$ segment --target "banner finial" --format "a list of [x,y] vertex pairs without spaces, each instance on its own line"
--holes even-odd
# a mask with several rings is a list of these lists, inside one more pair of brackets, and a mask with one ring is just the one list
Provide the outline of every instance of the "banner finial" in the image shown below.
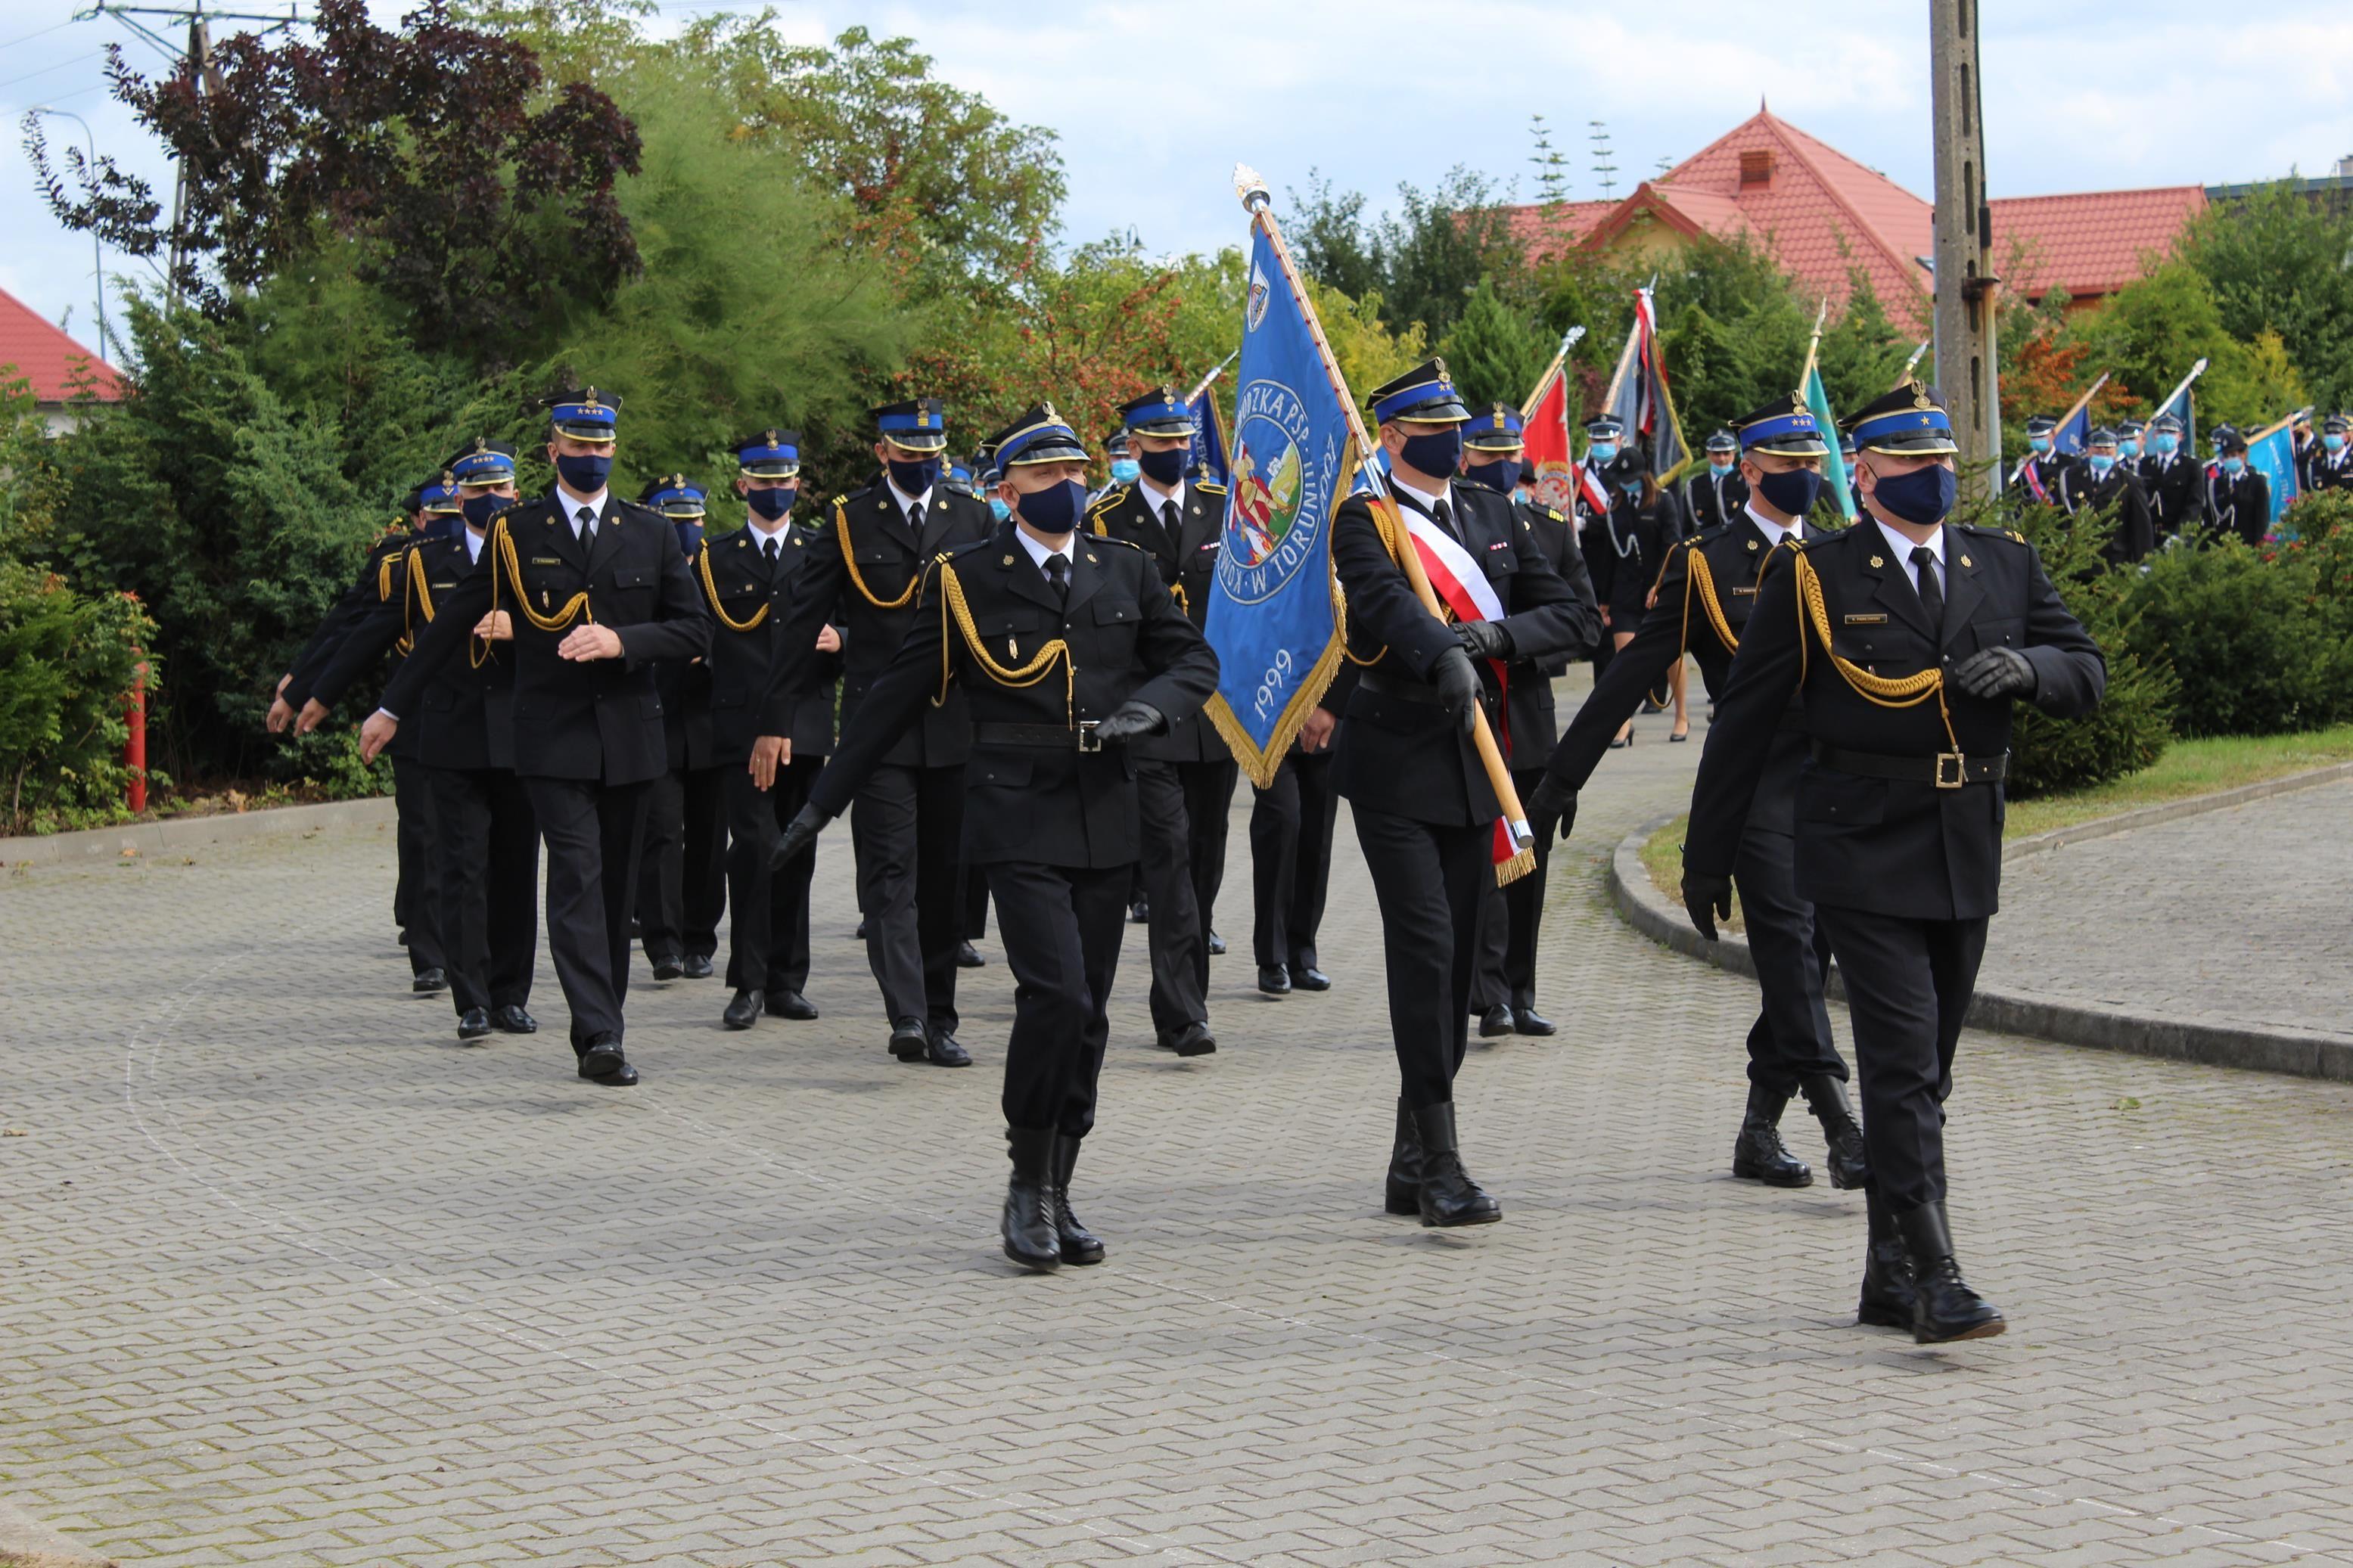
[[1235,192],[1247,211],[1254,212],[1271,205],[1271,192],[1262,176],[1249,165],[1237,163],[1232,176]]

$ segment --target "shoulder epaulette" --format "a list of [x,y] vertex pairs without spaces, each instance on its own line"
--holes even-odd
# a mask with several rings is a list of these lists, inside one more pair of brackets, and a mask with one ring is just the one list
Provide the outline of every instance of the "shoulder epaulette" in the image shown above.
[[1098,536],[1098,542],[1116,545],[1140,552],[1144,549],[1143,545],[1123,537],[1104,534]]
[[845,493],[839,493],[833,498],[831,505],[838,507],[845,506],[849,496]]
[[1568,521],[1566,515],[1559,510],[1547,505],[1543,505],[1541,509],[1545,514],[1554,521],[1566,524]]
[[1125,502],[1133,487],[1125,484],[1118,484],[1102,492],[1087,508],[1087,516],[1092,517],[1102,511]]
[[1222,495],[1228,493],[1228,487],[1223,483],[1213,479],[1203,479],[1193,481],[1196,488],[1207,493]]

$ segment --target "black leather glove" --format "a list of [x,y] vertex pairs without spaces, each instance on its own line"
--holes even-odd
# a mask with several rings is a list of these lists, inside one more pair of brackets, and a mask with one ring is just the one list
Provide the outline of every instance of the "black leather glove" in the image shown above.
[[1578,792],[1562,784],[1547,772],[1524,804],[1528,811],[1528,819],[1540,844],[1555,830],[1563,843],[1569,839],[1577,814]]
[[1466,733],[1474,730],[1482,690],[1469,654],[1459,646],[1443,649],[1433,665],[1430,679],[1445,710],[1458,719]]
[[1457,622],[1451,628],[1465,651],[1478,658],[1509,661],[1514,656],[1514,646],[1510,632],[1498,623],[1484,621]]
[[1732,910],[1732,882],[1728,877],[1699,873],[1685,869],[1682,884],[1684,905],[1694,927],[1703,937],[1711,942],[1718,940],[1716,919],[1729,920]]
[[1968,695],[1986,700],[2008,697],[2031,697],[2039,684],[2032,663],[2019,650],[2004,646],[1985,648],[1961,661],[1951,672],[1952,680]]
[[1098,741],[1105,745],[1124,743],[1143,736],[1165,732],[1168,725],[1162,712],[1146,703],[1132,700],[1122,704],[1097,725],[1094,732]]
[[832,818],[814,803],[804,805],[792,820],[776,844],[770,857],[771,871],[780,871],[813,847],[821,832]]

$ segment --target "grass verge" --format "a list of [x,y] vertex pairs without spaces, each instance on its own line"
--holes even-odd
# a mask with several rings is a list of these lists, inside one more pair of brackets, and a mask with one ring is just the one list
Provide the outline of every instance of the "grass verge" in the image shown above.
[[[2353,758],[2353,724],[2318,731],[2263,737],[2221,737],[2175,741],[2154,766],[2118,781],[2080,792],[2009,804],[2004,837],[2029,837],[2101,817],[2267,781]],[[1679,816],[1645,840],[1640,855],[1654,886],[1673,902],[1681,901],[1682,847],[1687,818]],[[1739,913],[1736,903],[1734,929],[1739,929]]]

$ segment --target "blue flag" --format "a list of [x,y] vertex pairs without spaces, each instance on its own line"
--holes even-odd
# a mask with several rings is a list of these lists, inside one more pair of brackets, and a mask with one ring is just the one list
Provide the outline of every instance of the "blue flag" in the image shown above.
[[2078,406],[2052,433],[2052,447],[2054,451],[2070,455],[2079,455],[2085,451],[2090,428],[2088,404]]
[[1205,632],[1220,662],[1219,688],[1206,709],[1252,783],[1265,788],[1339,663],[1342,629],[1330,558],[1331,515],[1355,485],[1357,457],[1336,368],[1326,360],[1303,293],[1262,211],[1254,221],[1240,359],[1228,503],[1219,563],[1205,618]]
[[1188,410],[1196,425],[1189,457],[1189,467],[1194,473],[1226,486],[1229,481],[1226,443],[1215,399],[1209,385],[1205,384],[1192,400]]
[[2266,476],[2269,491],[2268,528],[2275,530],[2284,509],[2298,498],[2298,486],[2293,429],[2289,424],[2283,423],[2250,438],[2247,458],[2249,468]]

